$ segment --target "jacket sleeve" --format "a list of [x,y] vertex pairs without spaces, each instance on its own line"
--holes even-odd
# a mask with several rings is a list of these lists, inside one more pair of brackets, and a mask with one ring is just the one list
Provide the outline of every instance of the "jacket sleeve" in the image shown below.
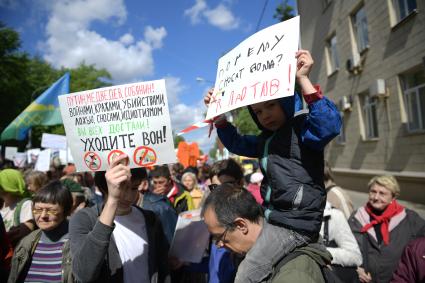
[[422,251],[420,247],[422,242],[425,248],[425,237],[418,239],[410,242],[405,248],[402,255],[397,268],[393,274],[393,279],[392,277],[391,283],[397,283],[420,282],[420,278],[418,278],[419,268],[421,268],[421,264],[419,263],[423,261],[422,255]]
[[86,208],[77,212],[71,219],[69,227],[70,241],[70,249],[73,261],[72,264],[72,270],[77,281],[86,282],[90,282],[97,279],[102,268],[105,263],[105,259],[108,249],[114,227],[108,226],[97,220],[93,226],[92,220],[88,212],[90,208]]
[[327,98],[324,97],[309,104],[309,114],[302,129],[302,140],[304,144],[315,150],[323,150],[326,145],[335,137],[339,135],[342,123],[341,116],[334,103]]
[[226,124],[217,128],[217,133],[220,140],[227,149],[231,152],[238,155],[254,158],[259,158],[258,149],[258,140],[257,136],[253,135],[240,135],[237,131],[235,127],[231,124],[227,122]]
[[327,248],[332,255],[332,264],[337,264],[345,266],[360,266],[362,263],[362,255],[358,244],[353,234],[343,213],[337,209],[332,209],[331,215],[331,219],[329,221],[329,233],[330,239],[333,239],[336,243],[338,247],[336,248]]

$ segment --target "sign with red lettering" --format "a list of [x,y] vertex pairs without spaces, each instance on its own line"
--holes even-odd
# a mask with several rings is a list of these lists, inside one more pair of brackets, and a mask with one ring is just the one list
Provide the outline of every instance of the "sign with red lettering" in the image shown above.
[[[59,103],[63,122],[65,127],[67,143],[70,147],[75,164],[78,171],[95,171],[106,170],[116,156],[123,154],[128,154],[128,165],[132,168],[144,166],[149,163],[160,164],[174,163],[176,159],[175,153],[165,84],[165,80],[156,80],[90,90],[59,96]],[[142,162],[133,158],[134,152],[141,147],[150,148],[149,152],[142,158]],[[146,151],[139,150],[141,155]]]
[[286,21],[274,25],[264,29],[254,34],[242,42],[236,47],[219,59],[213,96],[208,109],[206,119],[210,119],[224,113],[240,107],[278,98],[293,95],[294,91],[296,66],[296,60],[295,55],[298,49],[299,35],[299,15]]

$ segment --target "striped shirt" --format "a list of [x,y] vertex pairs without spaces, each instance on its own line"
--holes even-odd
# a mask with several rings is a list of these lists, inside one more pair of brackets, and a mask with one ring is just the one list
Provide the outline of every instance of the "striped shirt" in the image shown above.
[[62,249],[64,244],[68,239],[64,238],[57,242],[50,243],[44,242],[40,239],[33,255],[31,263],[25,282],[61,282],[62,276]]

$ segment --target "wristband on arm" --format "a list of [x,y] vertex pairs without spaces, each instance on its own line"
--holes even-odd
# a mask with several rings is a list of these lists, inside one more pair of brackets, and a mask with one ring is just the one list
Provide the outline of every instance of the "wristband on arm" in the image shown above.
[[307,93],[302,92],[304,99],[309,106],[311,104],[318,100],[322,99],[323,97],[322,91],[321,90],[320,85],[314,85],[314,87],[316,90],[316,92],[309,94],[305,94]]

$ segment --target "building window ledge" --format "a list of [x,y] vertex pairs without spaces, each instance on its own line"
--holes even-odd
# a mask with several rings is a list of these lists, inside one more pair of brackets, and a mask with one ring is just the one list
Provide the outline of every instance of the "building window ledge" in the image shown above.
[[419,13],[418,9],[413,9],[415,10],[411,10],[413,11],[411,12],[405,17],[399,21],[393,26],[392,26],[391,30],[393,31],[397,29],[412,18],[417,14]]

